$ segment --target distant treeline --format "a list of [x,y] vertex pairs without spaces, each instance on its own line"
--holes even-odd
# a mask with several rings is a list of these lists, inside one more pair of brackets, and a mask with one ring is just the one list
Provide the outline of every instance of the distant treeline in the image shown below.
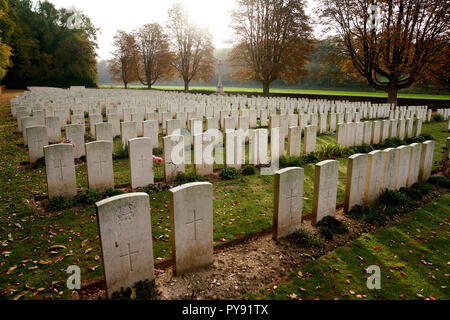
[[[321,89],[334,90],[353,90],[377,92],[362,79],[356,79],[351,75],[347,74],[343,74],[340,67],[327,61],[327,57],[333,49],[332,43],[328,39],[317,41],[315,50],[306,66],[308,73],[306,77],[298,79],[298,83],[294,84],[284,82],[276,79],[270,87],[275,88]],[[254,81],[244,82],[240,82],[230,77],[232,70],[227,63],[228,55],[231,49],[226,48],[216,49],[214,53],[215,58],[222,61],[224,65],[223,70],[224,70],[223,85],[226,87],[238,87],[261,88],[261,83]],[[106,60],[100,60],[97,65],[98,69],[98,84],[103,85],[119,85],[116,81],[112,80],[111,75],[108,73]],[[449,94],[449,91],[440,88],[419,86],[415,86],[401,91],[403,92],[422,93],[434,93]],[[179,79],[175,79],[169,82],[160,81],[155,84],[157,86],[183,86],[183,81]],[[210,83],[192,81],[192,86],[214,86],[218,83],[217,73]],[[138,81],[131,85],[141,85]]]

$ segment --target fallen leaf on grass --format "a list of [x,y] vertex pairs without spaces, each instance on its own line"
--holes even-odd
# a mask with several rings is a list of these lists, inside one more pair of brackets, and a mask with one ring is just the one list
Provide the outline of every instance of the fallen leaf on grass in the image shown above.
[[9,268],[6,274],[8,275],[12,273],[12,271],[14,271],[17,267],[17,265],[13,265],[15,266]]

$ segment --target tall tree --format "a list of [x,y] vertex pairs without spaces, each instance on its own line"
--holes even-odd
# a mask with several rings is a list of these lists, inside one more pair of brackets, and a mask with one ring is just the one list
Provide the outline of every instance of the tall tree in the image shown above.
[[311,28],[304,10],[305,5],[303,1],[295,0],[238,0],[236,9],[232,11],[232,26],[235,32],[235,45],[229,56],[230,65],[236,69],[232,76],[236,79],[242,81],[256,80],[262,83],[264,94],[268,94],[271,82],[280,79],[286,82],[297,83],[299,77],[306,75],[305,66],[314,47],[310,38]]
[[169,50],[169,44],[167,35],[163,31],[161,26],[155,22],[151,24],[146,24],[135,32],[135,36],[137,48],[137,57],[136,62],[137,72],[137,76],[140,82],[145,85],[150,89],[155,82],[159,80],[171,80],[173,73],[171,63],[172,56]]
[[169,32],[171,49],[173,53],[173,59],[171,59],[171,63],[178,75],[184,82],[185,93],[189,91],[189,83],[193,80],[204,80],[206,83],[211,81],[215,72],[215,59],[213,55],[214,48],[212,42],[212,36],[208,31],[197,26],[192,22],[187,10],[182,4],[175,4],[168,10],[168,18],[167,28]]
[[114,36],[113,41],[114,51],[110,53],[114,56],[109,62],[109,71],[113,77],[113,80],[124,83],[125,89],[128,89],[128,84],[134,81],[138,80],[136,65],[137,51],[137,47],[135,39],[133,35],[119,29]]
[[450,2],[443,0],[328,0],[321,0],[320,15],[329,26],[338,32],[347,56],[358,73],[368,81],[369,85],[378,90],[382,90],[388,92],[388,102],[396,104],[398,90],[409,87],[414,84],[427,69],[428,64],[449,40],[449,33],[450,17],[448,13],[450,9]]
[[11,51],[11,47],[5,43],[9,40],[12,30],[15,26],[13,22],[8,17],[7,13],[9,10],[9,6],[6,0],[0,0],[0,81],[3,79],[7,72],[7,70],[12,64],[10,57],[12,53]]

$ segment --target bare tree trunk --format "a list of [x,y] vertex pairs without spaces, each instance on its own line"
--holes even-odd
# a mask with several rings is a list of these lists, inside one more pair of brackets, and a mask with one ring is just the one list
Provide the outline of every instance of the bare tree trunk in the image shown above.
[[152,85],[149,81],[148,86],[147,84],[148,89],[152,89]]
[[396,107],[397,103],[397,96],[398,90],[396,86],[392,86],[387,89],[388,96],[387,101],[387,103],[393,103]]
[[128,87],[128,83],[126,82],[124,82],[124,86],[126,90]]
[[268,82],[264,81],[263,84],[263,94],[265,95],[269,95],[270,89],[270,82],[266,81]]
[[184,82],[184,92],[187,93],[189,92],[189,81],[185,79]]

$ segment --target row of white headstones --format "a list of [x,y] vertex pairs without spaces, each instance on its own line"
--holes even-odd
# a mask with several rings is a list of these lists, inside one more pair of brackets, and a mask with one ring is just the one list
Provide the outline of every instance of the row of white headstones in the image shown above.
[[[146,193],[131,193],[110,198],[96,203],[106,283],[108,296],[122,288],[130,287],[140,280],[154,279],[154,268],[149,198]],[[344,210],[349,211],[357,204],[374,204],[384,189],[397,189],[410,186],[419,181],[425,181],[430,177],[433,162],[434,140],[394,148],[374,151],[367,154],[357,154],[350,157],[348,163]],[[172,230],[172,246],[174,273],[178,275],[195,271],[213,263],[213,197],[212,184],[207,182],[184,184],[170,190],[170,214]],[[301,228],[302,218],[304,179],[304,169],[299,167],[281,169],[275,173],[273,225],[272,238],[277,239],[293,233]],[[334,216],[336,208],[339,170],[339,162],[335,160],[328,160],[315,164],[313,208],[313,224],[315,225],[326,216]]]

